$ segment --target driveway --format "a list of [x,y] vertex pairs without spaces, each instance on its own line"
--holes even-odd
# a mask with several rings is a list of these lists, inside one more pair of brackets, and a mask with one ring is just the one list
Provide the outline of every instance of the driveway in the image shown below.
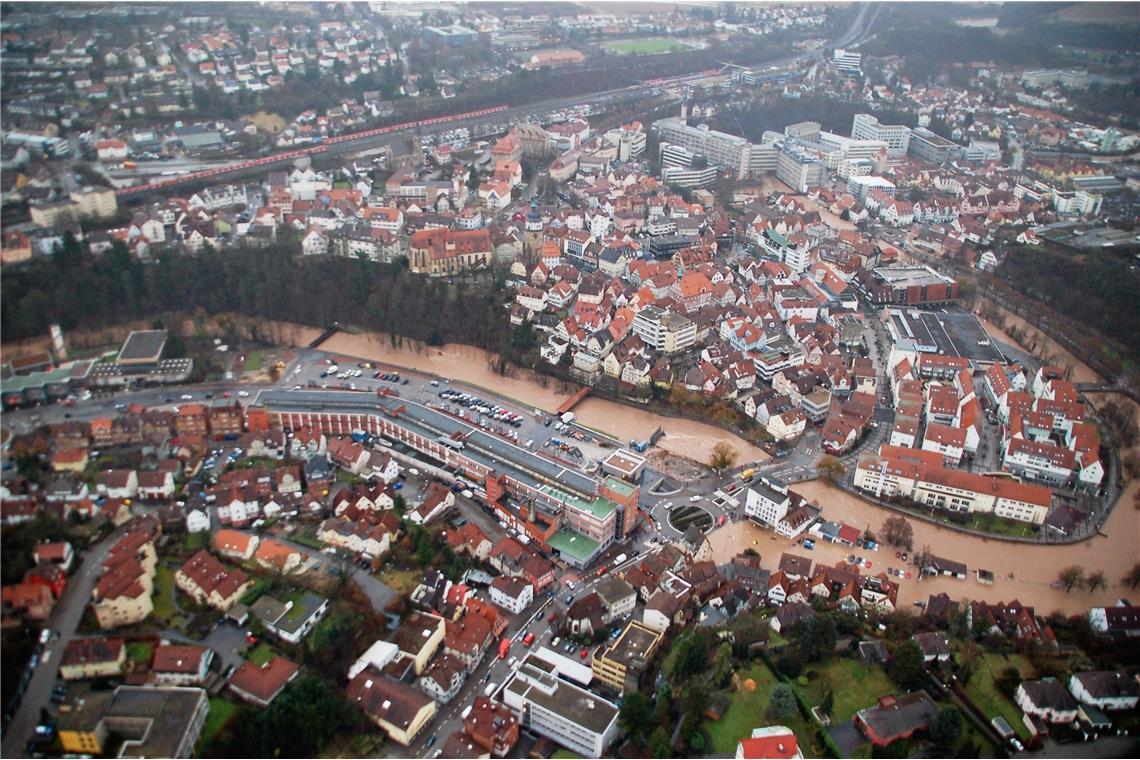
[[867,740],[857,730],[852,721],[843,721],[832,724],[829,728],[829,734],[839,750],[842,757],[853,757],[856,749]]

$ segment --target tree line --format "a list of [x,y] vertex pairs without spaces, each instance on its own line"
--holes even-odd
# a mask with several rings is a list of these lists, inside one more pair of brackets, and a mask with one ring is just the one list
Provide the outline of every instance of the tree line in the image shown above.
[[53,256],[5,271],[0,287],[0,318],[7,340],[20,340],[45,334],[52,323],[59,323],[64,330],[101,328],[133,320],[174,314],[234,312],[249,316],[321,326],[337,321],[388,334],[394,344],[404,337],[437,346],[453,340],[494,351],[511,349],[510,332],[497,287],[481,288],[457,278],[452,282],[411,274],[403,261],[391,264],[339,258],[300,259],[284,246],[220,251],[209,249],[197,254],[164,253],[151,264],[135,259],[120,243],[104,254],[91,255],[76,240],[68,238]]

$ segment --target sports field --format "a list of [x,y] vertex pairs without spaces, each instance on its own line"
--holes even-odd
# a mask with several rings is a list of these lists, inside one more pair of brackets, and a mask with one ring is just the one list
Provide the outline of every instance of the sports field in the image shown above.
[[688,45],[672,39],[659,37],[607,42],[603,46],[612,51],[622,54],[643,55],[648,54],[658,54],[690,49]]

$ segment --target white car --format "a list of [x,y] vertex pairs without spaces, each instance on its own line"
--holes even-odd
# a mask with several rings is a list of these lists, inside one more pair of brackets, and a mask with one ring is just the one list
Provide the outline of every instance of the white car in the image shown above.
[[245,398],[250,396],[249,392],[244,390],[240,390],[237,395],[242,398]]
[[689,498],[689,502],[692,503],[698,502],[703,498],[699,495],[694,495]]
[[182,394],[180,398],[184,401],[188,401],[193,399],[193,396],[190,394]]

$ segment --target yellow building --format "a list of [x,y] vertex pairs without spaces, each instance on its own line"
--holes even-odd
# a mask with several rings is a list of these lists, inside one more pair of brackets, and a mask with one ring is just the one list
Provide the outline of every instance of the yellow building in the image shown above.
[[102,219],[114,216],[118,212],[117,200],[113,189],[106,187],[86,187],[81,190],[70,194],[70,200],[75,204],[79,215]]
[[663,639],[663,634],[648,627],[637,621],[631,621],[616,642],[608,646],[603,645],[595,654],[592,666],[593,673],[596,678],[621,693],[638,690],[641,679],[659,648]]

